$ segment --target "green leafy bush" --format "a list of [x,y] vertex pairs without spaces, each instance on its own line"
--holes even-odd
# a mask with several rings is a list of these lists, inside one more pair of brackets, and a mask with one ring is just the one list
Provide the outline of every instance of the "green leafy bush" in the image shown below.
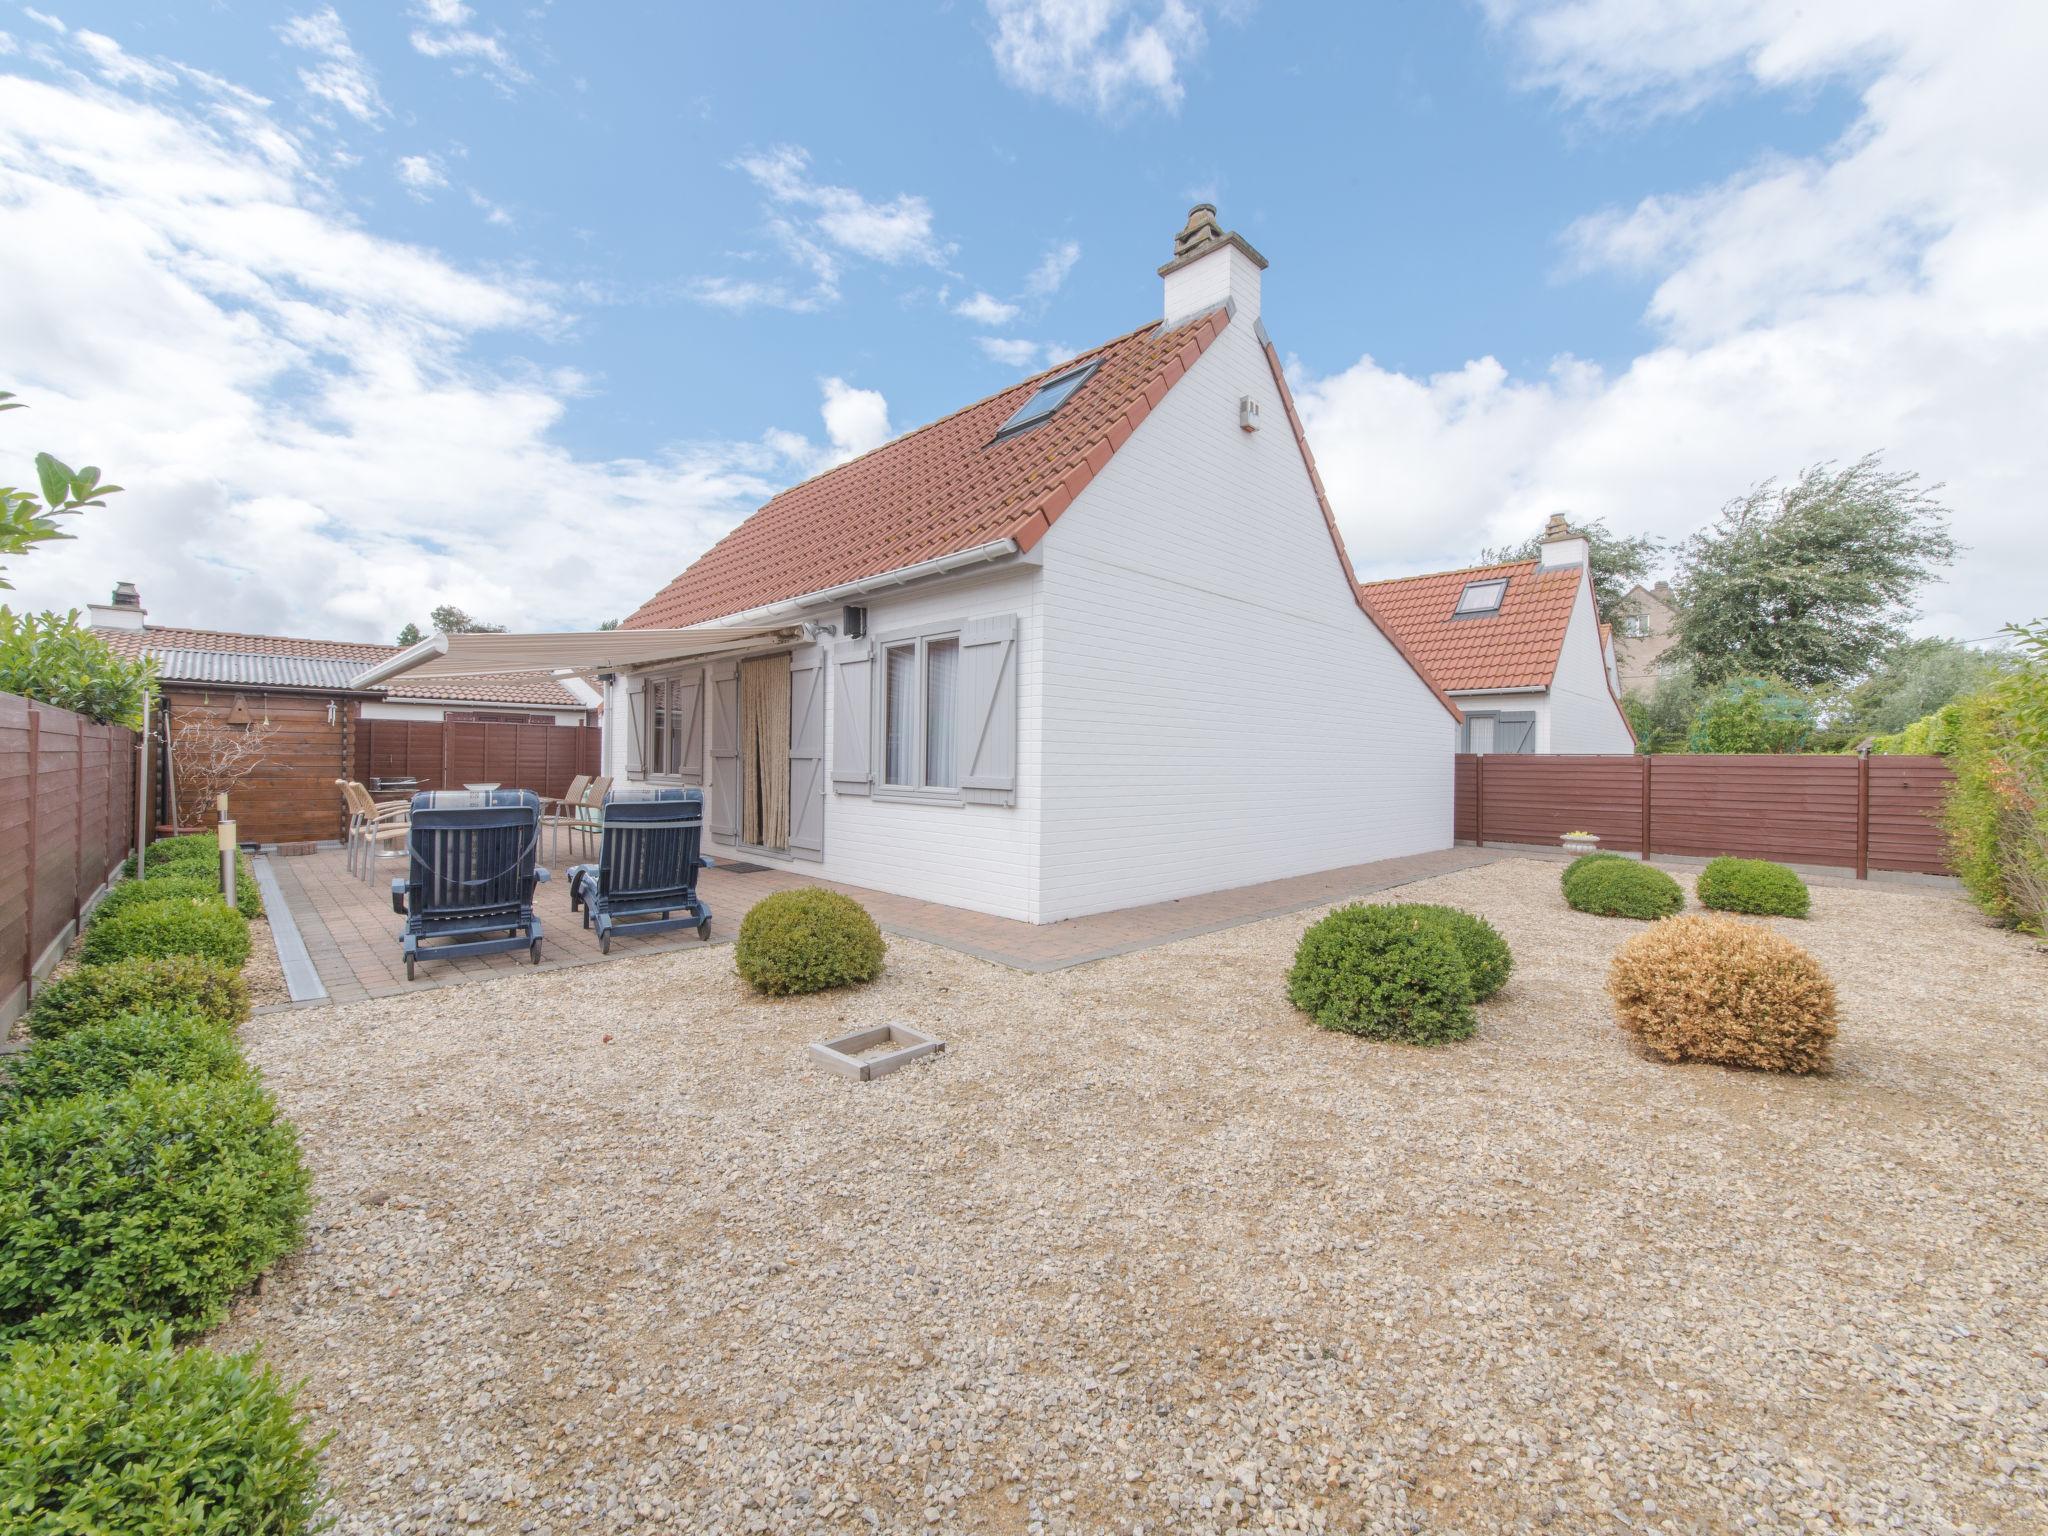
[[150,660],[129,661],[116,653],[72,612],[64,617],[51,613],[17,615],[0,605],[0,690],[82,714],[93,720],[139,728],[144,697],[154,688],[155,663]]
[[[157,839],[146,847],[147,862],[151,865],[185,859],[201,859],[211,864],[217,863],[218,847],[217,835],[212,832],[202,832]],[[126,872],[132,876],[134,860],[132,854]]]
[[1401,905],[1401,911],[1439,923],[1460,950],[1470,972],[1474,1001],[1483,1002],[1495,995],[1507,981],[1513,969],[1513,956],[1505,940],[1486,919],[1454,907],[1415,903]]
[[[150,846],[142,875],[149,882],[179,880],[205,880],[208,890],[217,894],[220,890],[218,845],[211,834],[162,840]],[[247,853],[236,852],[236,908],[251,920],[262,915],[261,897]],[[124,873],[130,881],[135,878],[135,860],[132,854],[124,866]]]
[[235,968],[197,957],[179,956],[164,959],[135,958],[102,965],[89,965],[47,984],[36,994],[27,1018],[28,1032],[37,1041],[59,1037],[86,1025],[138,1012],[175,1011],[193,1014],[230,1031],[250,1017],[247,985]]
[[1338,909],[1309,927],[1300,941],[1288,985],[1289,1000],[1325,1028],[1381,1040],[1428,1045],[1468,1037],[1476,1030],[1473,975],[1451,926],[1438,915],[1445,909],[1359,904]]
[[1590,914],[1652,920],[1680,912],[1685,902],[1681,888],[1672,877],[1648,864],[1612,855],[1590,855],[1577,860],[1565,870],[1562,883],[1565,899],[1571,907]]
[[136,1013],[87,1025],[54,1039],[35,1038],[28,1051],[10,1059],[6,1067],[17,1102],[89,1093],[106,1094],[123,1091],[138,1076],[146,1072],[173,1082],[203,1080],[240,1074],[248,1070],[229,1032],[190,1012]]
[[185,1333],[218,1323],[231,1296],[298,1244],[310,1199],[294,1131],[254,1079],[240,1075],[181,1084],[143,1075],[119,1093],[37,1101],[0,1125],[0,1338],[102,1336],[169,1323]]
[[1803,918],[1808,914],[1810,899],[1807,887],[1795,872],[1780,864],[1762,860],[1722,857],[1709,861],[1697,880],[1697,893],[1701,904],[1709,908],[1746,914]]
[[1973,900],[1996,921],[2032,933],[2048,932],[2048,625],[2012,627],[2023,657],[2019,668],[1994,686],[1956,705],[1955,744],[1947,759],[1955,777],[1942,812],[1953,865]]
[[162,958],[177,955],[196,956],[239,968],[251,952],[248,920],[214,895],[202,898],[178,897],[135,904],[89,927],[79,950],[84,965],[102,964],[134,957]]
[[176,1350],[166,1329],[124,1342],[16,1343],[0,1357],[0,1439],[11,1448],[0,1460],[0,1506],[10,1531],[65,1536],[115,1532],[125,1536],[298,1536],[313,1529],[320,1502],[317,1446],[307,1444],[293,1414],[293,1392],[282,1387],[253,1353],[223,1356],[202,1348]]
[[1731,679],[1706,698],[1694,720],[1687,739],[1687,751],[1696,753],[1779,754],[1800,751],[1816,729],[1817,713],[1813,703],[1777,679],[1751,676]]
[[872,918],[859,903],[840,893],[810,887],[773,893],[759,902],[743,917],[734,953],[739,974],[757,989],[772,995],[800,994],[871,980],[882,971],[886,944]]
[[154,875],[144,880],[124,880],[113,885],[88,917],[89,926],[104,921],[136,905],[175,899],[198,900],[221,898],[216,881],[206,876],[179,873],[160,877]]

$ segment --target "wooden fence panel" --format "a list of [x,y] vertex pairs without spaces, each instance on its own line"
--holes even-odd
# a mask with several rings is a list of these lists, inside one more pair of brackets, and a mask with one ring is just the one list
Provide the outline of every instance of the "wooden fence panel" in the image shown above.
[[459,788],[466,782],[496,782],[508,788],[528,788],[544,796],[561,796],[574,774],[597,772],[601,731],[598,727],[557,725],[550,723],[403,721],[364,719],[357,724],[356,777],[366,783],[373,777],[414,777],[423,789]]
[[1641,852],[1646,823],[1652,854],[1710,857],[1726,854],[1840,868],[1950,873],[1937,814],[1952,775],[1940,757],[1870,757],[1867,822],[1860,813],[1859,779],[1864,770],[1855,756],[1660,755],[1652,757],[1507,755],[1460,755],[1455,766],[1454,821],[1456,838],[1466,842],[1555,844],[1567,830],[1595,831],[1606,849]]

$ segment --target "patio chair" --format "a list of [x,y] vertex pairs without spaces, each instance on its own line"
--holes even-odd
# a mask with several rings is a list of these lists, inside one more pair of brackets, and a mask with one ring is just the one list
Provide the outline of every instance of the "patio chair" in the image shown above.
[[612,777],[599,775],[590,780],[580,801],[555,822],[558,840],[562,829],[569,831],[573,850],[577,838],[583,838],[588,852],[596,853],[596,840],[602,828],[602,808],[614,782]]
[[592,781],[592,775],[578,774],[572,778],[564,794],[558,797],[543,797],[541,801],[543,828],[555,831],[554,851],[559,851],[560,828],[578,815],[587,791]]
[[534,886],[549,879],[549,870],[536,864],[540,827],[539,796],[524,790],[420,792],[411,802],[407,848],[411,875],[391,881],[392,907],[406,919],[401,935],[407,979],[414,979],[416,961],[456,955],[496,953],[528,948],[533,964],[539,964],[543,933],[533,907]]
[[409,808],[405,801],[376,802],[362,783],[337,779],[349,811],[347,842],[347,863],[350,870],[367,879],[377,859],[402,856]]
[[613,932],[640,933],[696,926],[700,940],[708,941],[713,915],[695,892],[698,870],[714,862],[702,855],[703,791],[693,787],[623,786],[608,793],[603,803],[598,862],[571,867],[568,874],[572,911],[582,910],[584,928],[596,927],[601,952],[608,953]]

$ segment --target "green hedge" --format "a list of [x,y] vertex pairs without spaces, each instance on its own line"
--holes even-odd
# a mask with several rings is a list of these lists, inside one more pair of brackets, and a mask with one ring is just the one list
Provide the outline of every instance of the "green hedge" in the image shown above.
[[[201,860],[217,868],[218,842],[216,834],[207,832],[160,839],[147,845],[145,866],[152,869],[171,862]],[[134,878],[136,861],[132,854],[123,866],[124,877]]]
[[1676,914],[1685,906],[1682,889],[1671,876],[1647,864],[1605,853],[1575,859],[1562,876],[1563,893],[1569,906],[1590,914],[1651,920]]
[[208,876],[179,874],[160,878],[153,875],[149,879],[121,881],[111,888],[88,917],[88,925],[96,924],[138,905],[175,899],[200,900],[221,898],[217,880]]
[[36,1101],[0,1125],[0,1338],[104,1337],[166,1323],[185,1333],[219,1322],[232,1295],[298,1244],[309,1203],[308,1182],[292,1128],[254,1079],[242,1076],[174,1084],[144,1075],[120,1093]]
[[1785,866],[1767,861],[1723,856],[1710,861],[1701,872],[1696,888],[1700,903],[1707,908],[1747,914],[1801,918],[1807,917],[1811,900],[1808,889],[1797,874]]
[[1288,985],[1289,1000],[1325,1028],[1376,1039],[1428,1045],[1468,1037],[1476,1030],[1473,975],[1451,926],[1439,914],[1445,909],[1361,904],[1338,909],[1311,926],[1300,941]]
[[1513,969],[1513,956],[1505,940],[1486,919],[1454,907],[1416,903],[1401,904],[1400,910],[1424,920],[1438,923],[1460,950],[1471,974],[1474,1002],[1483,1002],[1495,995],[1507,981]]
[[161,959],[139,958],[88,966],[46,984],[36,995],[26,1019],[29,1034],[38,1041],[56,1038],[81,1027],[138,1012],[165,1010],[191,1012],[228,1030],[237,1027],[250,1016],[247,986],[235,968],[188,955]]
[[176,897],[133,905],[88,928],[78,954],[82,963],[92,966],[136,957],[159,958],[186,955],[209,959],[237,969],[248,960],[251,944],[248,920],[214,896],[205,898]]
[[757,903],[743,918],[735,949],[735,963],[742,977],[758,990],[771,995],[802,994],[871,980],[882,971],[886,945],[877,926],[861,904],[840,893],[808,887],[774,893]]
[[125,1342],[16,1343],[0,1359],[0,1472],[0,1521],[7,1530],[53,1536],[298,1536],[313,1529],[320,1502],[317,1446],[307,1444],[293,1413],[293,1396],[251,1353],[224,1357],[205,1349],[175,1350],[165,1329]]
[[[211,836],[200,839],[168,839],[151,846],[143,877],[148,882],[203,879],[216,894],[220,890],[218,848]],[[253,919],[263,914],[261,896],[248,855],[238,851],[236,857],[236,908],[246,917]],[[123,867],[128,880],[134,879],[134,860],[132,856]]]
[[34,1038],[28,1051],[10,1059],[5,1067],[17,1103],[38,1099],[121,1092],[145,1072],[172,1082],[195,1081],[238,1075],[248,1070],[229,1032],[189,1011],[139,1013],[87,1025],[52,1039]]

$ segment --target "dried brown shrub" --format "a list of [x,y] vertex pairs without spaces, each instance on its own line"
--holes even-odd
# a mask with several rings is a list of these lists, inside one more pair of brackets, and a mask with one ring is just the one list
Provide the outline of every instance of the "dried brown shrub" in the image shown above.
[[1836,990],[1816,960],[1798,945],[1761,925],[1713,915],[1663,919],[1625,944],[1613,958],[1607,985],[1621,1027],[1667,1061],[1695,1060],[1798,1073],[1825,1071],[1835,1034]]

